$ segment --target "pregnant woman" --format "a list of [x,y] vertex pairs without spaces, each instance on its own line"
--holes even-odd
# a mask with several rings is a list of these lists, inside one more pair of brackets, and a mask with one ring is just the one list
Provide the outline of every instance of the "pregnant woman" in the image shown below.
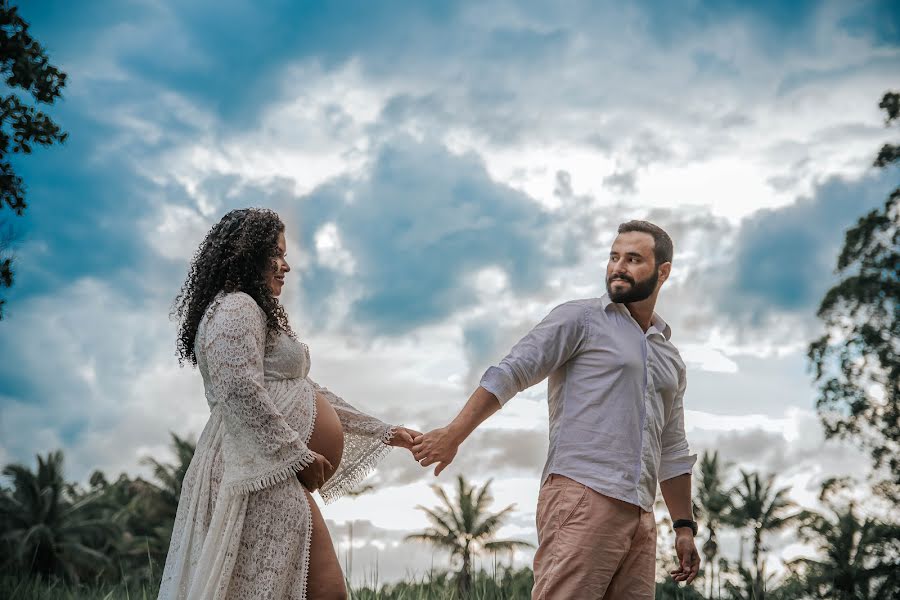
[[386,424],[358,410],[309,378],[310,360],[308,347],[296,339],[278,298],[290,268],[285,257],[284,225],[276,213],[263,209],[233,210],[211,229],[194,256],[188,277],[174,305],[180,326],[177,344],[180,362],[189,361],[201,370],[210,415],[185,476],[159,594],[159,600],[346,599],[344,580],[326,524],[310,493],[318,489],[326,503],[354,487],[393,446],[409,448],[418,432]]

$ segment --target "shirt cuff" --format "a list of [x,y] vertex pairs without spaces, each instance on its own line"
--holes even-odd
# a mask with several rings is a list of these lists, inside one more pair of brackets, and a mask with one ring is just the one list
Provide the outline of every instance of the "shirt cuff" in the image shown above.
[[494,395],[502,406],[518,392],[510,376],[500,368],[492,366],[487,369],[480,381],[480,386]]
[[659,481],[661,482],[685,474],[690,474],[697,459],[697,454],[670,457],[664,457],[661,461],[659,472]]

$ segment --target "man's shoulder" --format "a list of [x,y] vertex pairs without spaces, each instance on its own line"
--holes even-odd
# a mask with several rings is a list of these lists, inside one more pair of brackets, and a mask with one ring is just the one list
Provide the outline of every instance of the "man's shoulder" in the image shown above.
[[570,318],[585,318],[601,305],[600,300],[596,298],[584,298],[582,299],[575,299],[564,302],[554,307],[551,312],[557,314]]
[[583,310],[593,310],[598,307],[602,306],[600,298],[582,298],[580,299],[575,299],[564,302],[556,306],[556,308],[562,308],[564,307],[568,310],[576,310],[574,311]]
[[587,298],[570,300],[562,303],[554,307],[550,312],[547,319],[558,324],[567,324],[578,327],[583,327],[589,330],[592,328],[591,322],[593,314],[603,307],[599,299]]

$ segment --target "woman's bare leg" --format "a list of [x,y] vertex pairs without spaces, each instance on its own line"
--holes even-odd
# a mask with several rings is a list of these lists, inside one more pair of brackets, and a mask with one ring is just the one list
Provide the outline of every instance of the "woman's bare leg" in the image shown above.
[[312,527],[310,547],[310,556],[307,587],[307,593],[309,600],[346,600],[347,594],[343,574],[328,530],[324,519],[318,507],[311,494],[303,488],[308,498],[312,519]]

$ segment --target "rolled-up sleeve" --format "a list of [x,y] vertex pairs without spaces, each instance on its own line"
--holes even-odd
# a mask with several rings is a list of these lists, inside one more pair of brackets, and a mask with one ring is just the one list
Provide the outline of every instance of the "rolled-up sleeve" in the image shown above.
[[686,388],[686,374],[682,371],[679,375],[679,387],[674,399],[672,409],[668,420],[663,430],[661,438],[661,456],[658,480],[661,482],[681,475],[691,473],[697,458],[697,454],[691,454],[685,432],[684,419],[683,399]]
[[575,355],[582,346],[588,335],[588,322],[589,308],[577,302],[569,302],[556,307],[547,316],[513,347],[509,353],[498,365],[489,367],[480,381],[480,385],[495,396],[502,406],[518,393],[541,381]]

